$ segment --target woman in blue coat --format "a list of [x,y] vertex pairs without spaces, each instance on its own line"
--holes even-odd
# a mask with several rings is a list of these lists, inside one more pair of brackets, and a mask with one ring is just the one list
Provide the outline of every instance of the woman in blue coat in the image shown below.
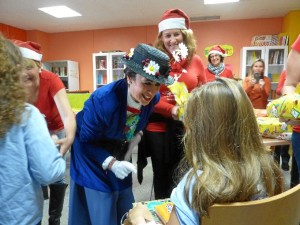
[[132,178],[131,173],[136,172],[136,168],[131,162],[129,155],[131,150],[138,142],[142,134],[141,130],[145,127],[150,114],[154,106],[160,98],[158,92],[161,84],[169,85],[173,83],[173,79],[169,75],[169,59],[167,55],[160,51],[152,47],[145,44],[140,44],[122,59],[127,66],[124,71],[126,78],[114,82],[97,89],[85,103],[83,110],[77,114],[76,118],[77,122],[77,130],[76,135],[71,152],[71,163],[70,167],[71,177],[70,199],[69,210],[69,225],[97,225],[101,224],[118,225],[123,215],[131,208],[134,201],[134,197],[132,191]]

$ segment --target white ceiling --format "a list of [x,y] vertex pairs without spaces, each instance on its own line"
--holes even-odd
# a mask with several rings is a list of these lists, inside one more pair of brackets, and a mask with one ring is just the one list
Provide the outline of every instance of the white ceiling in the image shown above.
[[[202,0],[0,0],[0,22],[8,25],[27,30],[38,30],[50,33],[88,30],[136,26],[157,25],[164,11],[170,8],[179,8],[185,11],[191,17],[220,16],[220,20],[229,20],[259,18],[284,17],[289,11],[296,10],[300,10],[300,0],[242,0],[238,3],[234,3],[217,5],[204,5]],[[82,17],[58,19],[42,12],[37,8],[56,5],[65,5],[82,14]]]

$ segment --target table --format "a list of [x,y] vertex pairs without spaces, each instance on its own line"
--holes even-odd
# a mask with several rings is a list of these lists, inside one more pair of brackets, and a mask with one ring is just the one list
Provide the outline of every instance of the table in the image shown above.
[[263,138],[263,142],[266,146],[270,146],[270,147],[274,146],[283,145],[290,145],[290,141],[278,139],[268,138]]

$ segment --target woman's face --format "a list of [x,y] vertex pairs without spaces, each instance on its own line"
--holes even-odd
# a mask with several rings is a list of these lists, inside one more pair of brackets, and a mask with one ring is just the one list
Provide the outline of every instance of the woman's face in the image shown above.
[[178,45],[183,42],[183,35],[180,29],[168,29],[170,30],[166,30],[162,31],[162,34],[161,39],[163,42],[165,48],[171,55],[174,50],[178,49]]
[[264,66],[262,62],[259,61],[254,63],[252,69],[254,74],[255,73],[263,74],[264,70]]
[[23,74],[22,72],[21,79],[21,83],[25,88],[27,95],[27,102],[34,104],[36,101],[38,96],[39,84],[39,79],[40,67],[38,66],[36,62],[29,60],[25,60]]
[[220,65],[221,61],[221,56],[219,54],[215,54],[213,53],[209,55],[211,63],[214,67],[216,67]]
[[27,60],[25,61],[28,63],[25,63],[25,69],[21,79],[22,83],[25,87],[26,88],[33,88],[38,86],[39,84],[39,75],[40,69],[36,63],[35,62],[31,62]]
[[144,106],[148,105],[153,98],[159,90],[160,86],[160,84],[156,82],[150,80],[138,74],[137,74],[135,79],[133,78],[127,78],[129,83],[129,92],[132,98],[137,102]]

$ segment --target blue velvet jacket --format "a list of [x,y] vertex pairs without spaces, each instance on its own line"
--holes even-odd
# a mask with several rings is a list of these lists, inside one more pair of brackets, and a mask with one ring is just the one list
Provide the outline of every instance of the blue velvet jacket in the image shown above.
[[[122,79],[104,86],[96,90],[85,103],[83,110],[76,115],[77,129],[75,139],[71,151],[71,156],[70,173],[73,181],[79,185],[103,192],[111,192],[119,190],[124,190],[132,185],[132,176],[131,174],[123,180],[118,179],[110,170],[102,170],[102,164],[107,157],[112,155],[111,153],[102,147],[92,144],[103,139],[125,139],[124,127],[126,122],[127,104],[127,96],[128,88],[126,79]],[[157,94],[147,106],[143,106],[141,109],[140,119],[136,128],[136,132],[144,129],[155,104],[159,101],[159,94]]]

